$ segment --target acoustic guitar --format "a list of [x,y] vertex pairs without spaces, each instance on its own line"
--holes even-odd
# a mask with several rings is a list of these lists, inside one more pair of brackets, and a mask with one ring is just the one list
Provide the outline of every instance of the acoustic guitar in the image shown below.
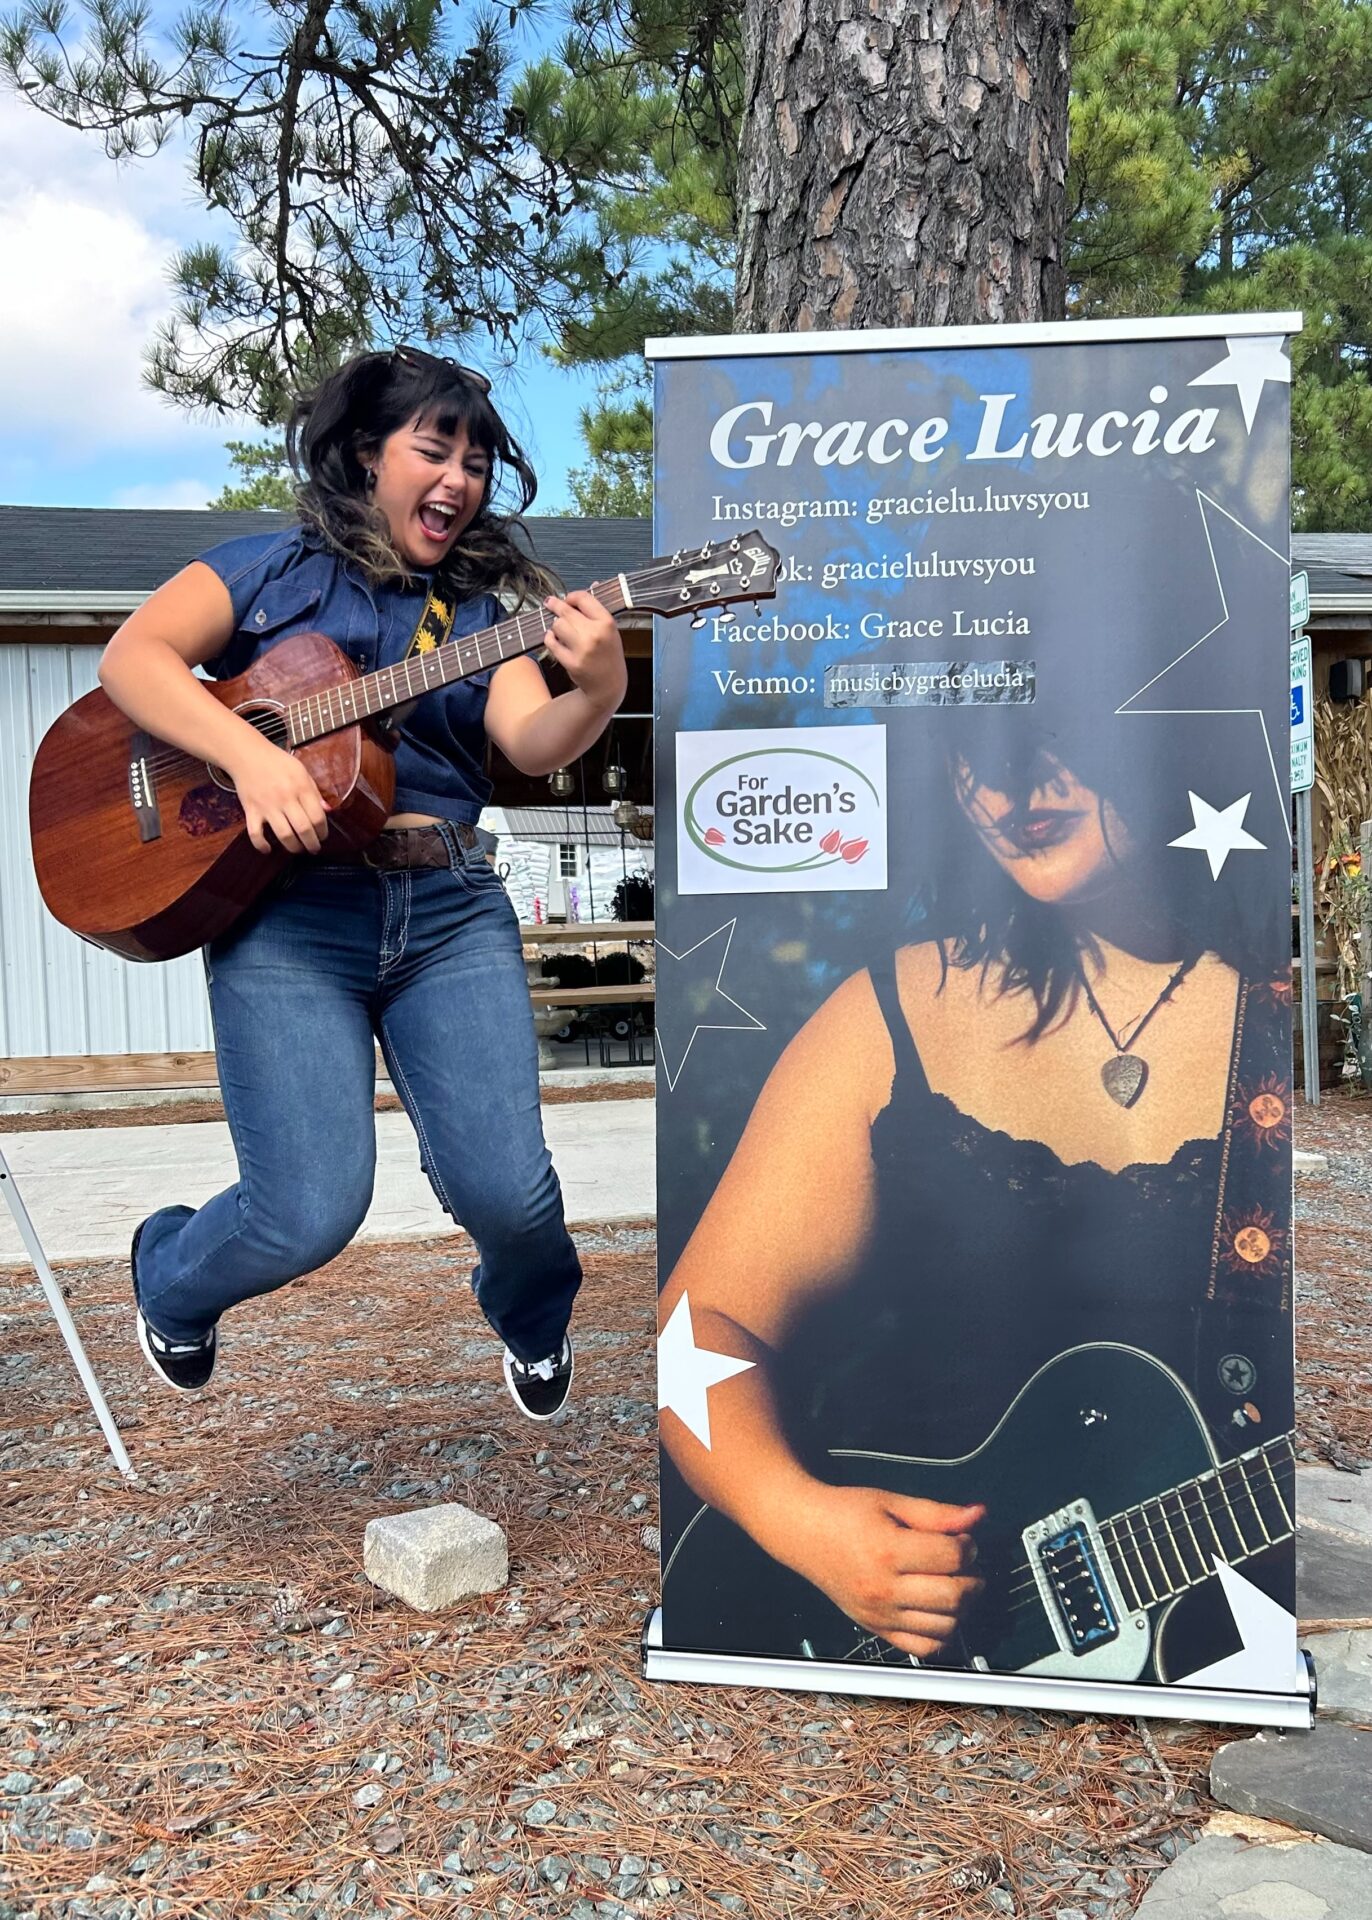
[[[137,728],[99,688],[80,699],[53,724],[39,745],[30,780],[30,827],[35,868],[41,895],[56,920],[84,939],[135,961],[161,961],[184,955],[225,931],[295,857],[276,846],[266,855],[253,848],[231,779],[223,770]],[[349,852],[374,839],[393,810],[395,770],[384,724],[386,715],[427,692],[540,648],[548,619],[536,608],[366,675],[322,632],[301,632],[268,649],[244,674],[206,689],[279,746],[299,756],[329,808],[329,844]],[[611,612],[693,613],[699,626],[706,610],[775,596],[779,556],[756,531],[653,559],[644,568],[591,588]]]

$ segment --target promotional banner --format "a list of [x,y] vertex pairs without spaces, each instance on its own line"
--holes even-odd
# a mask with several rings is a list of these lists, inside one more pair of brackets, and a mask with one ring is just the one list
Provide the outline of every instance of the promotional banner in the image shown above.
[[644,1642],[649,1675],[1306,1725],[1311,1701],[1295,1626],[1291,1166],[1288,336],[1298,315],[656,343],[656,550],[729,543],[735,573],[780,555],[777,595],[764,607],[708,608],[692,633],[663,628],[656,647],[656,856],[662,1599]]

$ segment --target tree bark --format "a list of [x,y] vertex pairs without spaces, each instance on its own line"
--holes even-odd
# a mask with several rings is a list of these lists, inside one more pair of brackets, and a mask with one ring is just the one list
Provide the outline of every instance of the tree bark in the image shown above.
[[887,327],[1062,318],[1065,304],[1064,241],[1072,0],[745,0],[745,111],[740,150],[740,243],[735,321],[742,332]]

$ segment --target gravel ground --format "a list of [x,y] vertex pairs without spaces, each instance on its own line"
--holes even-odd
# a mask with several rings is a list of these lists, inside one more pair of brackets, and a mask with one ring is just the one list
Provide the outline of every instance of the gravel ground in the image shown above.
[[[190,1403],[158,1387],[133,1345],[122,1264],[70,1265],[61,1275],[145,1486],[127,1489],[113,1471],[32,1274],[4,1275],[0,1413],[0,1917],[75,1920],[365,1914],[596,1920],[736,1913],[757,1920],[947,1920],[995,1914],[1121,1920],[1209,1814],[1205,1770],[1225,1730],[1125,1721],[643,1684],[637,1635],[656,1593],[652,1231],[645,1226],[585,1234],[576,1411],[548,1430],[521,1422],[498,1383],[497,1350],[462,1283],[468,1253],[460,1238],[353,1249],[317,1275],[235,1313],[212,1392]],[[1330,1178],[1298,1183],[1302,1450],[1350,1465],[1372,1452],[1372,1341],[1364,1308],[1372,1229],[1372,1103],[1333,1102],[1300,1120],[1299,1143],[1330,1154]],[[361,1530],[375,1514],[457,1498],[508,1528],[511,1586],[442,1617],[415,1615],[360,1575]]]

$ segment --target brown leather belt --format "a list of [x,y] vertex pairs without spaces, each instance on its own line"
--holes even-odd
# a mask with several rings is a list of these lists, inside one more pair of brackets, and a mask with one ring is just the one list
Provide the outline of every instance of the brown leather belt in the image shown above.
[[479,845],[475,828],[464,822],[448,822],[445,830],[436,825],[385,829],[364,847],[339,856],[338,861],[380,869],[419,868],[448,868],[453,864],[448,834],[452,834],[461,847],[471,849]]

